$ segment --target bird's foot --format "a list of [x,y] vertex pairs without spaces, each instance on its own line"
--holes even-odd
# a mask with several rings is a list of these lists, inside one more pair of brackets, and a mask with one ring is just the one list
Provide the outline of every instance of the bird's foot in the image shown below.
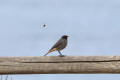
[[61,57],[65,57],[67,55],[58,55]]

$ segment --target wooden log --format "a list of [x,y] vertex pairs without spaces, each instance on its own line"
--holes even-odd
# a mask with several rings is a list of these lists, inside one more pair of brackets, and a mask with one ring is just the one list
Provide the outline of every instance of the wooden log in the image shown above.
[[68,56],[64,57],[54,56],[40,56],[38,57],[0,57],[0,74],[69,74],[87,73],[116,73],[120,73],[120,56]]

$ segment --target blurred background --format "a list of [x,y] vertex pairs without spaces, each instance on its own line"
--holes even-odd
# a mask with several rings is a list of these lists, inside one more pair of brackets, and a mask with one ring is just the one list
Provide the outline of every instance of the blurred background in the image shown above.
[[[52,46],[61,36],[65,34],[70,36],[68,40],[69,40],[67,48],[61,52],[65,55],[71,56],[71,55],[75,56],[80,55],[120,55],[120,22],[120,0],[0,0],[0,52],[0,56],[43,56]],[[96,80],[109,80],[120,79],[120,76],[116,74],[98,74],[63,74],[43,74],[38,75],[13,75],[14,80],[32,80],[36,79],[49,80],[57,79],[58,80],[71,80],[75,79],[84,80],[91,80],[89,79]],[[56,56],[59,54],[56,52],[52,52],[54,53],[49,54],[49,56]],[[46,24],[46,27],[42,27],[43,24]]]

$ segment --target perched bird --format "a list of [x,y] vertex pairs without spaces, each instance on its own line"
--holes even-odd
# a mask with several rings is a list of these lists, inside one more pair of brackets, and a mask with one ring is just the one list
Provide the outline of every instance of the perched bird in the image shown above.
[[67,40],[68,36],[66,35],[64,35],[60,38],[62,39],[57,40],[59,41],[57,42],[56,43],[44,56],[45,56],[51,52],[55,51],[59,51],[57,52],[59,53],[61,57],[65,55],[62,55],[60,51],[64,49],[67,45]]

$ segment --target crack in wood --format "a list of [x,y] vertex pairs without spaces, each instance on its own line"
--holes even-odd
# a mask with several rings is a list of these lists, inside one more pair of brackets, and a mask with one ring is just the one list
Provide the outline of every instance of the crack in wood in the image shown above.
[[100,62],[98,63],[107,62],[119,62],[120,60],[105,60],[103,61],[60,61],[54,62],[56,61],[51,62],[53,61],[49,62],[50,61],[42,62],[19,62],[22,63],[94,63],[98,62],[96,63]]

